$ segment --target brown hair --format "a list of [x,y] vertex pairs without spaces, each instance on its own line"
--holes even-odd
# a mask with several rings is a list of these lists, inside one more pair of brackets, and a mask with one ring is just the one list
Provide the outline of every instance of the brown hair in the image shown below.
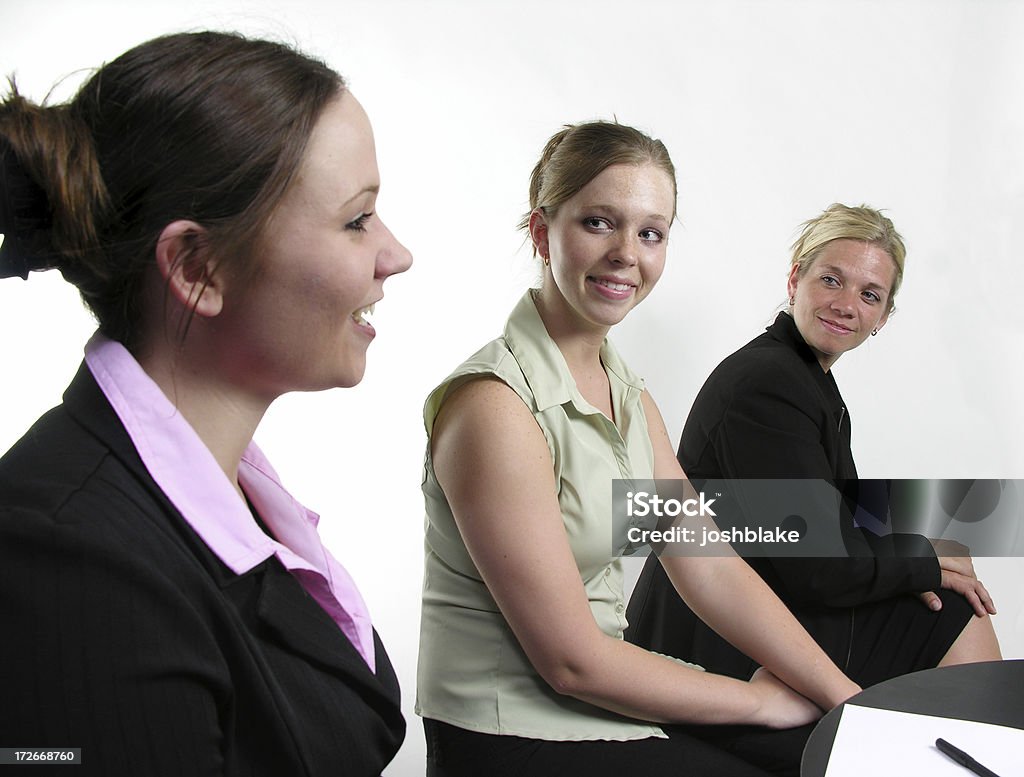
[[577,193],[608,167],[617,164],[652,164],[665,172],[671,180],[673,192],[673,219],[675,218],[676,182],[674,166],[664,143],[632,127],[615,122],[594,121],[571,125],[566,125],[548,140],[539,159],[531,174],[529,193],[530,212],[524,215],[517,228],[528,231],[531,212],[541,207],[549,217],[553,217],[561,205]]
[[19,94],[12,80],[9,96],[0,103],[0,137],[6,138],[21,167],[44,194],[50,244],[28,259],[27,270],[56,268],[79,289],[104,334],[132,348],[140,335],[142,278],[153,262],[156,240],[167,223],[180,219],[194,220],[206,230],[206,247],[234,272],[252,272],[249,256],[262,228],[297,172],[311,131],[325,105],[346,88],[343,79],[323,63],[282,44],[217,31],[167,35],[139,45],[99,69],[66,105],[34,105]]

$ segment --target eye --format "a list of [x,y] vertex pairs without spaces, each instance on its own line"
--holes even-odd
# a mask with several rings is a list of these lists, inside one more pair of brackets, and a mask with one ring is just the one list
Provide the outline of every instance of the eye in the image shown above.
[[355,219],[344,226],[346,230],[362,232],[366,230],[366,222],[374,215],[373,212],[366,212],[361,214]]
[[612,227],[609,221],[604,218],[591,216],[593,217],[585,217],[582,221],[583,225],[588,229],[595,231],[610,231]]
[[881,298],[879,294],[873,291],[863,291],[863,297],[869,302],[873,304],[881,301]]
[[664,235],[659,231],[653,228],[650,228],[639,231],[639,238],[645,242],[659,243],[664,239]]
[[829,287],[835,288],[840,285],[839,280],[835,276],[829,275],[825,275],[820,278],[824,284]]

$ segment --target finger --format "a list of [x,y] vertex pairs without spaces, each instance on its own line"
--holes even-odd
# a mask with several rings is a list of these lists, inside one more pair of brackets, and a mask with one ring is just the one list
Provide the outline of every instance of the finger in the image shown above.
[[966,598],[973,608],[975,613],[979,617],[983,617],[988,614],[987,608],[976,591],[974,589],[970,589],[966,595]]
[[[946,589],[954,591],[964,597],[978,616],[982,617],[990,613],[988,605],[991,605],[991,598],[985,588],[979,581],[943,570],[941,586]],[[982,600],[983,595],[987,602]]]
[[918,595],[923,604],[931,611],[938,611],[942,609],[942,603],[940,598],[936,593],[929,591],[921,593]]
[[975,614],[979,617],[983,617],[989,614],[988,608],[983,598],[983,595],[990,603],[991,600],[983,586],[974,581],[974,585],[968,586],[962,593],[974,610]]
[[996,614],[996,609],[993,600],[986,587],[980,581],[976,581],[976,590],[987,614]]

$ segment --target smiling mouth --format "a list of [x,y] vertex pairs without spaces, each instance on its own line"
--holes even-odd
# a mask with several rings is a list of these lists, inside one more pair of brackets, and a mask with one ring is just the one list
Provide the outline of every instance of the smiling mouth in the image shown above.
[[634,284],[621,283],[599,278],[588,276],[588,280],[594,283],[605,287],[615,291],[624,292],[635,288]]
[[849,334],[853,332],[850,328],[831,320],[819,317],[819,319],[827,329],[839,334]]
[[369,325],[368,317],[373,314],[375,307],[375,302],[354,312],[352,317],[358,325]]

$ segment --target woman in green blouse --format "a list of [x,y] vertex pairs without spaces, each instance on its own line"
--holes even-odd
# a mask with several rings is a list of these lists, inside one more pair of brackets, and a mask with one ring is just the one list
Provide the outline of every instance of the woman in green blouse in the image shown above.
[[858,690],[819,649],[760,579],[738,558],[664,558],[667,571],[690,605],[720,632],[766,667],[749,682],[718,676],[626,643],[621,561],[612,557],[610,505],[613,478],[684,478],[652,396],[605,338],[610,328],[650,293],[663,271],[676,200],[675,170],[663,144],[623,124],[595,122],[566,127],[550,139],[531,177],[529,216],[522,223],[544,265],[541,288],[527,292],[509,318],[504,334],[466,361],[430,395],[424,411],[429,443],[423,484],[428,519],[417,711],[425,717],[429,775],[508,774],[763,774],[759,770],[665,723],[737,723],[783,728],[805,725]]

